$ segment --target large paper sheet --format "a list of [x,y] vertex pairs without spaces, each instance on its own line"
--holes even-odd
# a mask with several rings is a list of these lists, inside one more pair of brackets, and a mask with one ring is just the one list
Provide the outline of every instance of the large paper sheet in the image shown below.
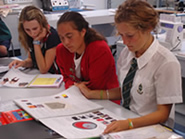
[[56,95],[32,98],[18,99],[14,100],[15,103],[21,107],[26,111],[33,117],[36,119],[48,118],[52,117],[63,116],[78,114],[91,111],[94,110],[102,109],[103,107],[91,101],[84,97],[80,91],[76,86],[73,86],[68,89]]
[[11,68],[2,78],[0,81],[0,83],[2,86],[13,87],[27,87],[30,82],[34,79],[36,75],[29,75],[24,73],[17,69]]
[[37,75],[30,74],[26,74],[22,72],[18,69],[11,68],[2,78],[0,81],[0,85],[2,86],[13,87],[43,87],[41,88],[48,87],[58,87],[60,86],[62,81],[63,81],[63,76],[58,74],[35,74]]
[[107,135],[103,135],[101,138],[102,139],[183,139],[183,137],[174,133],[171,131],[170,131],[164,127],[160,125],[151,125],[153,126],[148,126],[140,128],[138,128],[130,130],[113,133],[111,133]]
[[45,119],[41,119],[40,121],[45,125],[66,138],[76,139],[78,138],[82,139],[83,138],[100,137],[107,125],[116,120],[120,119],[122,118],[118,117],[112,113],[104,109],[102,110],[100,110],[82,114],[78,115],[69,116],[63,117],[56,117]]

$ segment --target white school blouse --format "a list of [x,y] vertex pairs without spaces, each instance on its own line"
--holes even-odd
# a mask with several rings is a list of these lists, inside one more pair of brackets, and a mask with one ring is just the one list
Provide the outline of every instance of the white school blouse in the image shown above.
[[[160,44],[156,38],[154,40],[150,47],[138,58],[137,57],[138,69],[135,75],[132,88],[130,94],[131,95],[130,110],[142,116],[153,112],[157,110],[157,104],[167,104],[182,103],[182,97],[181,74],[181,68],[179,63],[177,59],[172,52],[171,52],[166,48]],[[135,55],[133,52],[129,51],[126,46],[122,51],[119,57],[117,64],[118,72],[118,76],[121,88],[122,88],[122,84],[125,77],[130,67],[130,63],[132,59]],[[172,122],[169,126],[173,127],[174,111],[173,107],[171,111],[172,118]],[[123,97],[122,100],[123,102]]]

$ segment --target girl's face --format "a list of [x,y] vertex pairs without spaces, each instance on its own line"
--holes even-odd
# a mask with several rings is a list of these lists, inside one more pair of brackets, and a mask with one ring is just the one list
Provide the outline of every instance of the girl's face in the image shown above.
[[127,46],[129,50],[135,53],[136,53],[136,57],[138,52],[140,55],[144,53],[150,45],[151,43],[151,37],[153,38],[151,34],[150,35],[150,31],[147,31],[143,32],[139,30],[137,30],[130,25],[130,24],[124,22],[120,23],[116,25],[119,35],[122,37],[123,43]]
[[41,31],[41,27],[37,20],[32,20],[30,21],[26,21],[23,23],[23,27],[25,31],[30,37],[34,39],[39,35]]
[[58,33],[61,41],[66,49],[67,49],[72,53],[82,54],[85,49],[85,45],[84,38],[86,31],[84,28],[80,33],[77,29],[74,28],[74,24],[71,22],[65,22],[60,24],[59,23],[57,30],[58,28]]

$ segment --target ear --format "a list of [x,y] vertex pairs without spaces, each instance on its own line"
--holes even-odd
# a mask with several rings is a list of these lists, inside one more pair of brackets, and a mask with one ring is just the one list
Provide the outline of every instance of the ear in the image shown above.
[[150,33],[154,30],[152,27],[148,29],[147,32]]
[[86,32],[86,29],[84,27],[81,32],[82,36],[85,36]]

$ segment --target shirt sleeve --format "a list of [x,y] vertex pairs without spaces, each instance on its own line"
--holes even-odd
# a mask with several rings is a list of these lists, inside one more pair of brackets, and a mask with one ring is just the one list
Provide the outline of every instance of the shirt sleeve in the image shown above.
[[166,104],[177,103],[182,102],[182,90],[181,83],[182,85],[181,76],[181,70],[180,65],[179,63],[175,61],[171,61],[171,62],[166,63],[160,67],[156,73],[155,77],[155,83],[157,95],[157,103],[160,104]]
[[57,46],[57,45],[61,43],[60,39],[56,30],[52,27],[51,26],[50,32],[51,30],[49,37],[48,35],[48,39],[46,41],[46,46],[47,48],[45,49],[49,49]]
[[115,63],[114,59],[109,47],[108,46],[105,42],[99,41],[100,42],[93,43],[90,45],[91,49],[89,49],[87,54],[89,55],[88,64],[89,83],[88,87],[92,89],[109,89],[118,87],[119,85],[117,78],[116,72]]

